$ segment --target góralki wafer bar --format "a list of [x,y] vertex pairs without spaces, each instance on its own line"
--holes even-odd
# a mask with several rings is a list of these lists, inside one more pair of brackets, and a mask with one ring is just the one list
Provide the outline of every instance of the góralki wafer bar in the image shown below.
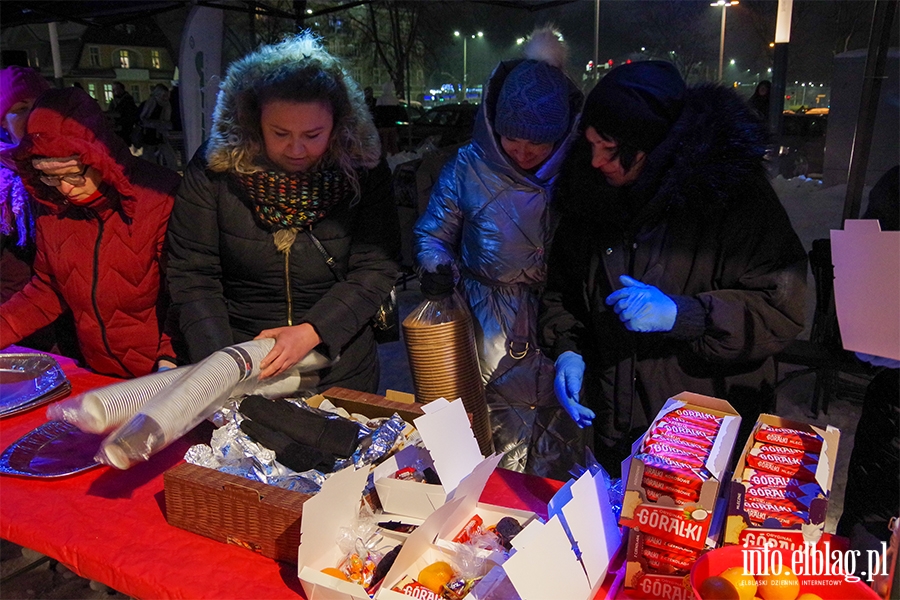
[[745,496],[747,499],[772,501],[783,505],[790,506],[795,510],[799,510],[808,511],[811,501],[816,498],[816,494],[805,490],[801,486],[779,487],[751,486],[746,488]]
[[794,479],[788,476],[780,475],[766,471],[758,470],[751,468],[745,468],[742,472],[741,477],[743,481],[753,486],[764,487],[774,487],[790,489],[796,488],[804,494],[815,496],[825,496],[822,488],[815,482],[806,482]]
[[687,407],[682,407],[665,414],[661,419],[668,422],[674,419],[697,425],[713,431],[713,433],[717,432],[722,422],[722,417],[717,416],[710,413]]
[[649,547],[668,554],[673,554],[693,560],[699,557],[701,550],[687,547],[668,540],[663,539],[659,537],[645,533],[642,537],[642,541],[645,547]]
[[802,456],[791,456],[774,453],[755,453],[752,449],[746,458],[746,464],[755,469],[762,470],[804,481],[815,481],[815,474],[818,464],[818,455],[806,453]]
[[768,425],[762,424],[757,430],[754,436],[755,441],[763,443],[774,444],[800,449],[809,452],[820,453],[822,448],[823,442],[822,438],[816,434],[789,428],[781,428]]

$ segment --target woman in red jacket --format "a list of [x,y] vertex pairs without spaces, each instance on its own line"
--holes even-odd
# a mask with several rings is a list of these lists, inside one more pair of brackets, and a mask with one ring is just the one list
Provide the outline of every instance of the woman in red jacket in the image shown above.
[[133,156],[116,134],[95,101],[79,88],[47,91],[35,104],[27,122],[27,133],[14,154],[25,184],[37,202],[35,274],[25,288],[0,306],[0,345],[12,344],[56,319],[68,306],[75,318],[79,347],[88,366],[99,373],[121,377],[138,377],[153,371],[157,365],[173,366],[175,358],[169,335],[163,331],[168,305],[161,285],[165,278],[162,260],[166,226],[180,178],[176,173]]

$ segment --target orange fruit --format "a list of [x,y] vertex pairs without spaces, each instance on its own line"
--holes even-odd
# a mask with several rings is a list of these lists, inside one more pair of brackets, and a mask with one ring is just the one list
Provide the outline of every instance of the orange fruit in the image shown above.
[[805,593],[800,595],[797,599],[798,600],[823,600],[820,596],[812,593]]
[[716,576],[711,576],[704,580],[700,585],[698,591],[699,595],[702,600],[742,600],[732,583],[722,577]]
[[326,567],[321,570],[322,573],[327,574],[345,581],[349,581],[348,577],[343,573],[340,569],[332,567]]
[[754,576],[745,572],[742,566],[737,566],[725,569],[719,576],[727,580],[734,586],[738,593],[741,600],[753,600],[757,591],[757,582]]
[[455,574],[452,567],[447,563],[442,561],[438,561],[422,569],[416,579],[416,581],[437,594],[441,594],[442,587],[452,579]]
[[758,595],[765,600],[796,600],[799,594],[800,587],[797,575],[789,568],[783,567],[780,574],[761,575],[756,577],[758,585]]

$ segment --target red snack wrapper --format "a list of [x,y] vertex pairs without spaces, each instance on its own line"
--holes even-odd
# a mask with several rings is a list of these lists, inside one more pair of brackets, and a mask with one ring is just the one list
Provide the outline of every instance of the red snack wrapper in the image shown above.
[[742,473],[742,480],[755,487],[772,487],[794,489],[801,490],[804,495],[810,495],[814,497],[820,495],[824,496],[824,492],[816,482],[807,482],[799,481],[790,477],[750,468],[745,468]]
[[658,435],[647,436],[644,442],[644,449],[647,451],[654,446],[661,445],[673,446],[682,450],[689,452],[693,455],[706,458],[709,454],[712,444],[705,445],[701,443],[677,437]]
[[810,503],[816,496],[815,494],[805,494],[800,486],[780,487],[773,487],[751,486],[746,489],[745,497],[754,500],[772,501],[792,507],[793,510],[804,510],[808,511]]
[[699,457],[689,451],[683,450],[667,444],[658,444],[648,449],[649,453],[655,456],[669,459],[695,469],[705,468],[705,457]]
[[453,542],[465,544],[476,534],[482,529],[483,520],[479,515],[475,514],[467,523],[457,535],[453,538]]
[[648,438],[652,438],[663,437],[669,439],[676,439],[689,441],[707,448],[712,448],[716,435],[701,427],[693,427],[688,424],[677,422],[673,422],[657,421],[648,432]]
[[689,572],[696,559],[673,553],[662,552],[650,547],[645,546],[642,552],[642,556],[648,561],[648,565],[657,570],[665,572]]
[[407,576],[402,579],[399,583],[392,588],[392,590],[420,600],[442,600],[442,596],[438,594]]
[[673,410],[662,417],[664,420],[669,421],[675,419],[686,421],[712,430],[717,431],[720,426],[723,418],[700,410],[685,407]]
[[765,453],[761,454],[748,453],[746,461],[750,467],[795,479],[811,482],[815,481],[815,474],[818,463],[818,456],[808,454],[803,457],[793,457],[780,454]]
[[664,480],[659,480],[651,477],[645,472],[644,476],[641,483],[648,492],[652,491],[659,495],[667,495],[673,498],[677,504],[679,499],[684,503],[695,502],[699,500],[699,490],[687,488],[672,484]]
[[808,513],[804,511],[794,511],[769,513],[750,506],[745,503],[744,509],[750,519],[751,523],[756,526],[761,526],[765,520],[771,518],[777,520],[784,528],[789,528],[808,523]]
[[696,474],[690,471],[682,474],[674,468],[667,470],[649,466],[645,466],[644,473],[644,478],[651,478],[660,482],[697,493],[702,485],[703,479]]
[[393,478],[400,480],[415,480],[415,468],[411,467],[407,467],[394,472]]
[[821,437],[816,434],[810,433],[789,428],[778,428],[763,424],[757,430],[754,436],[755,441],[764,443],[773,444],[804,450],[808,452],[820,453],[822,448],[823,441]]
[[[677,485],[686,485],[691,488],[699,488],[703,482],[711,477],[710,473],[704,468],[693,468],[683,462],[662,456],[653,454],[642,453],[634,456],[645,464],[645,474],[648,467],[655,469],[660,473],[652,475],[656,478]],[[693,483],[684,484],[685,480]]]
[[665,491],[660,490],[647,483],[651,480],[644,480],[644,491],[649,502],[658,502],[663,496],[671,497],[676,505],[680,506],[692,503],[697,501],[697,498],[691,499]]
[[808,456],[818,456],[818,453],[809,452],[801,449],[773,444],[767,444],[756,442],[751,449],[751,452],[758,454],[762,453],[769,454],[781,454],[787,456],[801,457]]
[[664,553],[669,553],[678,556],[682,556],[690,560],[696,559],[700,555],[700,550],[686,547],[670,541],[651,535],[644,534],[642,540],[645,547],[648,547]]

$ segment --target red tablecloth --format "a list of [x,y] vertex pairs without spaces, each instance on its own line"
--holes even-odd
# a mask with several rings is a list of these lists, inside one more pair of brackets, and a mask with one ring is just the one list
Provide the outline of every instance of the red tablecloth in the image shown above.
[[[295,565],[276,562],[239,547],[226,545],[166,524],[163,473],[180,462],[189,445],[209,442],[209,427],[201,426],[144,463],[123,472],[103,466],[71,477],[48,480],[0,476],[0,537],[55,558],[82,577],[98,581],[135,598],[246,598],[258,599],[303,597]],[[563,483],[497,469],[480,499],[485,502],[530,510],[546,515],[546,502]],[[5,448],[46,421],[45,406],[0,420],[0,450]],[[72,385],[72,395],[116,381],[78,367],[70,359],[58,359]]]

